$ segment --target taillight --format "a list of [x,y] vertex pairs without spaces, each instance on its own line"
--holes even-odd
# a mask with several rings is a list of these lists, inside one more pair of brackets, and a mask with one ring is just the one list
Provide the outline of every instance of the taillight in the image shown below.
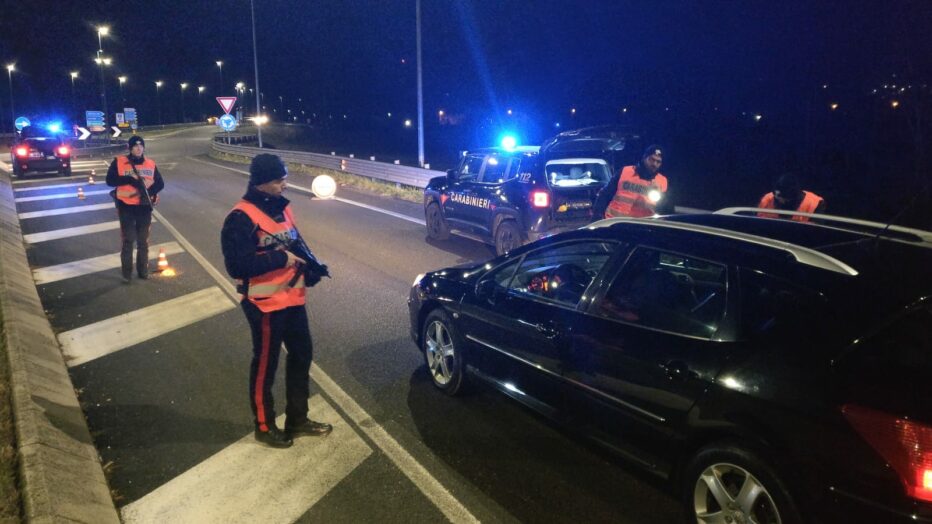
[[22,146],[16,148],[16,155],[20,157],[24,157],[28,156],[29,151],[28,147],[22,147]]
[[550,196],[549,192],[540,190],[535,190],[530,193],[530,201],[533,206],[539,208],[543,208],[550,207]]
[[842,412],[847,420],[866,441],[875,449],[900,477],[908,496],[926,502],[932,502],[932,426],[923,424],[857,405],[848,404],[842,407]]
[[61,156],[68,156],[70,153],[70,148],[67,146],[60,146],[58,149],[58,154]]

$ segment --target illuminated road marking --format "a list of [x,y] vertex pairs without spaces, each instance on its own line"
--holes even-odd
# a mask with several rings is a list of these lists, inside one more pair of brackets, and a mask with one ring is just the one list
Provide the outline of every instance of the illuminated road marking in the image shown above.
[[[23,235],[24,242],[31,244],[35,244],[47,241],[78,236],[119,229],[119,220],[111,221],[85,226],[74,227]],[[152,221],[154,224],[157,220],[153,217]]]
[[[120,253],[106,255],[52,266],[43,267],[33,270],[33,277],[36,285],[42,285],[99,272],[121,268]],[[183,253],[184,249],[176,242],[169,242],[149,246],[149,260],[158,258],[159,249],[164,249],[165,255],[172,255]]]

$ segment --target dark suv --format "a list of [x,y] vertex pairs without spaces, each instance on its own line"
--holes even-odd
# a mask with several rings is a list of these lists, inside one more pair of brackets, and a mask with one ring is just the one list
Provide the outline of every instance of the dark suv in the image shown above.
[[809,223],[743,216],[749,210],[726,210],[720,213],[648,219],[611,219],[527,245],[480,265],[433,272],[416,278],[409,299],[411,334],[422,351],[435,386],[449,394],[459,393],[468,379],[478,379],[532,408],[574,428],[649,471],[670,480],[696,521],[737,523],[844,522],[932,522],[932,233],[825,215]]
[[593,204],[599,191],[607,184],[624,154],[636,148],[639,138],[636,134],[609,127],[596,127],[561,133],[540,147],[490,148],[465,152],[458,167],[449,171],[447,176],[431,179],[424,191],[424,204],[428,237],[437,240],[447,239],[452,228],[494,245],[498,255],[524,244],[557,233],[574,229],[593,221]]
[[72,149],[68,140],[61,133],[45,132],[38,127],[28,126],[17,135],[11,147],[11,158],[14,176],[22,176],[29,172],[43,172],[56,171],[62,175],[68,176],[72,173],[71,162]]

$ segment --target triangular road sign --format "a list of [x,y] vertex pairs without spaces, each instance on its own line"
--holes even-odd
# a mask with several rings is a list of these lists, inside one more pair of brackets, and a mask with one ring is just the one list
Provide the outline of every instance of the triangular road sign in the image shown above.
[[238,97],[216,97],[216,99],[226,114],[229,114],[233,108]]

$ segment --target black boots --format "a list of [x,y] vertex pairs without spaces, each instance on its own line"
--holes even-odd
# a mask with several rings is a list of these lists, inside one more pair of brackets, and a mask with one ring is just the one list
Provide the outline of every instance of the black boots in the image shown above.
[[286,421],[285,432],[289,437],[306,436],[324,436],[330,433],[333,429],[332,425],[326,423],[318,422],[306,418],[294,424],[292,424]]
[[255,439],[261,443],[274,448],[287,448],[293,445],[293,441],[291,437],[274,426],[270,426],[268,431],[261,431],[258,429],[255,430]]

